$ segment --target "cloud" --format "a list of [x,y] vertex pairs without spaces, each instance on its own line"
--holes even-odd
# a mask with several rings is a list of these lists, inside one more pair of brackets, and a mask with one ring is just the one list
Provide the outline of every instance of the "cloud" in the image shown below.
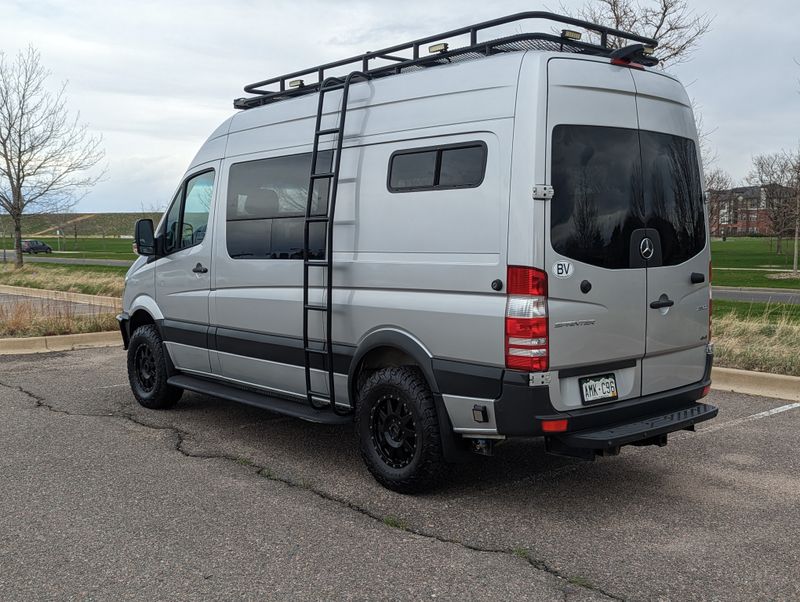
[[[402,3],[373,1],[274,0],[260,3],[253,0],[159,2],[151,0],[117,2],[49,0],[35,2],[0,0],[4,26],[0,49],[10,53],[31,44],[41,50],[44,63],[53,72],[52,85],[67,79],[70,107],[104,137],[109,166],[106,181],[90,192],[80,204],[82,210],[139,210],[141,202],[165,204],[199,145],[232,111],[232,99],[241,95],[245,83],[475,22],[531,8],[529,1],[515,0],[500,4],[474,0],[406,0]],[[765,23],[764,7],[740,0],[707,0],[692,7],[717,15],[713,28],[691,61],[676,70],[702,108],[721,165],[739,179],[747,171],[751,154],[799,143],[800,97],[797,93],[800,70],[792,62],[792,53],[800,58],[795,42],[800,9],[794,0],[771,0],[769,14],[782,16]]]

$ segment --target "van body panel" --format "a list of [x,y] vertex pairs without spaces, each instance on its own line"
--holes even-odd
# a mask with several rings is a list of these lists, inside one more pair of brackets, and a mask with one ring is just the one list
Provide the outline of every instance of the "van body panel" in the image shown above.
[[[662,166],[656,172],[645,166],[645,176],[651,179],[647,184],[660,192],[661,185],[651,180],[665,173],[674,173],[673,180],[682,184],[688,178],[697,180],[694,186],[686,185],[685,192],[681,186],[670,185],[671,190],[664,193],[668,219],[674,223],[669,227],[679,231],[697,228],[703,233],[704,244],[695,249],[697,253],[676,265],[654,265],[647,268],[648,301],[652,302],[665,297],[675,302],[671,308],[648,309],[647,325],[646,356],[643,362],[643,394],[655,393],[699,381],[703,374],[702,361],[708,341],[710,284],[709,279],[710,252],[706,210],[702,194],[702,175],[699,165],[699,145],[690,101],[684,89],[675,79],[658,73],[633,71],[633,77],[637,92],[637,106],[640,129],[649,132],[661,132],[692,141],[695,153],[686,156],[666,154],[652,161]],[[681,210],[682,203],[675,201],[670,205],[669,197],[679,193],[672,190],[678,190],[681,195],[693,195],[697,204],[703,206],[702,212]],[[705,275],[704,282],[696,284],[691,283],[692,272]]]
[[[558,410],[566,410],[581,407],[582,401],[578,388],[579,378],[592,375],[592,365],[620,360],[635,360],[637,365],[624,371],[614,370],[620,400],[641,395],[640,360],[645,354],[646,286],[645,268],[609,269],[578,260],[558,252],[553,247],[553,227],[572,228],[575,240],[587,236],[573,214],[562,226],[552,226],[554,204],[572,201],[573,193],[582,195],[578,209],[590,216],[603,195],[614,194],[622,195],[616,188],[626,185],[604,180],[607,172],[625,169],[626,157],[612,158],[594,167],[594,153],[608,154],[608,149],[591,147],[591,141],[578,140],[566,150],[553,147],[555,129],[560,126],[575,124],[636,130],[637,126],[635,90],[630,70],[593,61],[556,58],[548,61],[548,103],[546,172],[548,183],[555,187],[555,196],[547,205],[542,227],[545,232],[545,268],[548,272],[549,357],[551,370],[586,366],[586,373],[557,379],[551,383],[552,403]],[[555,268],[560,263],[572,266],[568,279],[555,277]],[[564,164],[570,153],[591,153],[586,157],[579,157],[574,161],[577,167],[566,169]],[[580,290],[584,280],[592,286],[587,294]],[[570,192],[558,189],[569,184]],[[558,181],[554,181],[555,169]]]

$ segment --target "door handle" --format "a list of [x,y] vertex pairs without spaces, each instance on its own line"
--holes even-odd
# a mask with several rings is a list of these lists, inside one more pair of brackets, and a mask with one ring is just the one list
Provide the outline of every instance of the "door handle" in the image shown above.
[[664,298],[650,303],[650,308],[655,309],[666,308],[670,307],[674,305],[674,301],[667,298]]
[[197,264],[192,270],[194,273],[203,274],[208,272],[208,268],[204,267],[201,263],[198,262]]

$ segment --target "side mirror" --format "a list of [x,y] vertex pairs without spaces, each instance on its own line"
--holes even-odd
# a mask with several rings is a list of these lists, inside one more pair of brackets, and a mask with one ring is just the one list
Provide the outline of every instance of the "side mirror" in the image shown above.
[[154,231],[153,222],[151,219],[139,219],[135,225],[135,233],[134,238],[138,254],[142,256],[152,256],[156,254]]

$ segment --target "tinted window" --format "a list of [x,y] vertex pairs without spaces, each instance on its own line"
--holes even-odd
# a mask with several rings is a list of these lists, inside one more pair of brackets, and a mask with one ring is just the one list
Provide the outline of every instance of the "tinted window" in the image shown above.
[[397,192],[420,190],[441,189],[478,186],[483,181],[486,159],[486,146],[481,143],[469,144],[396,152],[390,160],[388,181],[390,191]]
[[405,189],[433,187],[435,182],[437,151],[428,151],[427,152],[407,153],[395,155],[392,160],[391,164],[390,187],[394,189]]
[[485,161],[485,151],[483,145],[470,147],[446,149],[442,151],[438,185],[444,187],[477,186],[482,181]]
[[602,267],[616,269],[629,267],[631,232],[637,228],[656,228],[660,236],[663,265],[676,265],[697,254],[705,245],[705,229],[699,169],[693,141],[666,134],[617,128],[563,125],[554,128],[552,150],[552,184],[555,192],[551,207],[551,242],[555,251],[579,261]]
[[644,227],[644,212],[641,200],[638,133],[634,130],[585,126],[557,126],[553,131],[552,158],[552,184],[555,193],[551,205],[551,242],[554,249],[561,254],[579,261],[607,268],[628,268],[630,235],[633,230]]
[[[311,164],[311,154],[303,154],[246,162],[232,165],[230,169],[227,203],[227,249],[231,258],[254,259],[302,259],[304,218]],[[323,258],[325,246],[325,225],[321,223],[310,224],[309,235],[310,258]],[[312,215],[325,215],[327,210],[328,180],[315,180],[312,204]],[[332,152],[324,151],[318,155],[317,174],[331,170]]]
[[642,155],[645,205],[648,209],[647,227],[657,229],[660,237],[663,265],[678,265],[699,253],[705,245],[704,203],[698,163],[693,141],[668,134],[640,131]]

